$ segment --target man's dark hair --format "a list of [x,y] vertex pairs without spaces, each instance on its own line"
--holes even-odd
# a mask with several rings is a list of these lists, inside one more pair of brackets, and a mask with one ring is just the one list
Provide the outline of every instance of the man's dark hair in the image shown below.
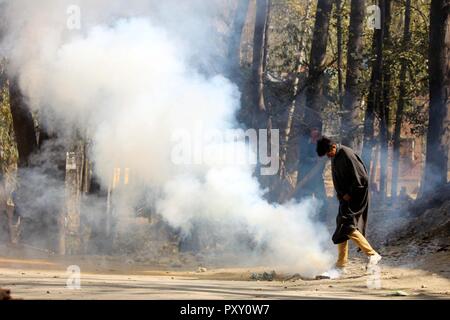
[[317,142],[317,144],[316,151],[319,157],[321,157],[328,153],[331,149],[332,144],[333,146],[333,141],[326,137],[321,137]]

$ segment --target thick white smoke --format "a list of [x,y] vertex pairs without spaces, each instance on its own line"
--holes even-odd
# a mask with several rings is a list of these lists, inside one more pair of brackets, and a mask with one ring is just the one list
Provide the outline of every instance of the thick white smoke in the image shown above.
[[[216,9],[209,0],[191,2],[195,4],[210,3],[199,13],[179,10],[173,1],[154,7],[151,14],[146,4],[152,1],[126,1],[126,6],[109,7],[110,1],[80,1],[82,31],[68,31],[66,27],[66,9],[69,4],[64,1],[15,1],[6,1],[5,9],[8,14],[7,33],[2,45],[3,52],[10,60],[10,72],[18,75],[21,87],[31,106],[47,117],[47,123],[63,134],[70,132],[74,128],[89,135],[93,143],[92,158],[95,163],[96,173],[104,185],[109,185],[114,167],[129,168],[132,180],[138,181],[121,196],[132,206],[141,187],[158,191],[154,208],[173,226],[188,234],[196,222],[208,223],[212,235],[219,235],[218,241],[232,242],[236,257],[250,257],[248,250],[242,253],[238,238],[241,233],[250,234],[254,243],[256,261],[311,275],[329,267],[331,257],[327,251],[329,236],[324,227],[312,221],[319,204],[312,200],[284,205],[269,204],[263,197],[264,193],[252,175],[252,165],[230,166],[206,164],[178,166],[172,162],[174,144],[173,133],[181,129],[193,134],[200,125],[204,130],[226,130],[236,128],[235,114],[239,107],[239,93],[236,86],[220,75],[210,77],[198,72],[191,58],[200,51],[198,46],[204,44],[205,55],[209,55],[207,32],[193,22],[213,14]],[[186,38],[187,31],[192,32],[192,39]],[[209,147],[220,142],[209,141]],[[177,19],[182,27],[174,27]]]

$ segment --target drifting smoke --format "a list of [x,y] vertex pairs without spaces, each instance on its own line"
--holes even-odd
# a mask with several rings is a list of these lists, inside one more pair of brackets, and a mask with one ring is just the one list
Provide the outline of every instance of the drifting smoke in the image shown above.
[[[129,168],[131,184],[121,195],[123,212],[129,211],[145,190],[151,190],[155,210],[173,227],[178,228],[187,236],[199,223],[207,227],[212,239],[230,248],[237,259],[249,259],[305,274],[312,275],[329,267],[331,257],[327,251],[329,236],[324,227],[314,222],[314,216],[320,204],[313,200],[283,205],[270,204],[263,198],[264,192],[252,174],[254,167],[250,165],[231,166],[210,164],[176,165],[172,162],[174,144],[173,133],[181,129],[193,133],[199,125],[205,130],[227,130],[237,128],[235,113],[240,108],[238,88],[221,75],[205,74],[195,57],[214,57],[214,39],[204,24],[212,23],[220,1],[189,1],[189,6],[173,0],[156,5],[150,1],[124,1],[111,7],[110,1],[13,1],[3,2],[7,18],[6,32],[2,45],[3,54],[10,58],[10,73],[18,76],[20,85],[32,108],[39,111],[47,126],[58,132],[58,136],[68,136],[75,130],[86,133],[92,140],[92,159],[95,164],[95,173],[104,187],[110,184],[114,167]],[[66,8],[74,3],[81,8],[82,30],[67,30]],[[251,235],[253,254],[241,242],[241,234]],[[221,142],[209,141],[207,145],[214,147]]]

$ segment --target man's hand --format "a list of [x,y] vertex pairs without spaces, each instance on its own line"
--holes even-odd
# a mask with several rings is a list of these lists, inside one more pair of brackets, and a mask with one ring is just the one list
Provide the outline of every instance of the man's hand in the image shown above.
[[351,196],[349,194],[345,194],[343,197],[343,199],[344,201],[349,202],[351,200]]

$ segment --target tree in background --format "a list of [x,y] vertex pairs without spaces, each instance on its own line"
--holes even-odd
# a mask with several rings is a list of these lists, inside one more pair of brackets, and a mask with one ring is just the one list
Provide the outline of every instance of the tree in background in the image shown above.
[[361,105],[362,93],[360,89],[362,61],[363,39],[363,33],[366,7],[365,0],[352,0],[351,5],[350,22],[347,49],[347,65],[345,89],[343,104],[343,115],[341,125],[341,129],[342,143],[353,148],[355,147],[356,132],[359,125],[358,115]]
[[430,8],[429,51],[429,93],[430,97],[429,120],[427,135],[427,141],[426,160],[424,178],[422,185],[425,192],[432,189],[443,185],[447,183],[448,166],[449,136],[450,130],[449,125],[450,91],[450,26],[449,22],[450,0],[432,0]]
[[388,51],[392,49],[391,34],[390,35],[391,17],[391,0],[384,0],[380,2],[381,8],[381,18],[383,31],[382,44],[383,56],[381,76],[382,76],[381,87],[381,92],[380,99],[378,104],[379,124],[380,161],[380,193],[383,199],[386,195],[387,191],[388,150],[389,142],[390,139],[389,130],[390,101],[391,89],[391,78],[392,58]]
[[[372,43],[372,48],[374,57],[372,61],[371,76],[370,81],[369,92],[367,98],[367,106],[365,111],[364,128],[364,136],[362,154],[362,159],[366,165],[369,172],[371,172],[372,168],[371,162],[372,158],[374,143],[374,127],[375,113],[378,108],[381,99],[382,85],[383,52],[383,38],[384,28],[374,29]],[[384,0],[379,0],[381,9],[383,6]],[[381,17],[381,27],[384,22],[382,14]],[[376,162],[374,166],[375,168]]]
[[408,61],[405,56],[407,53],[410,45],[411,35],[410,29],[411,19],[411,0],[406,0],[405,4],[404,21],[404,27],[402,43],[402,51],[400,72],[399,79],[399,93],[397,102],[397,106],[393,139],[393,150],[392,173],[391,196],[394,200],[397,197],[398,189],[399,167],[400,155],[400,138],[403,119],[403,113],[407,97],[406,86],[406,77],[408,65]]
[[227,56],[228,60],[228,70],[231,80],[237,82],[239,86],[242,84],[241,73],[241,57],[240,59],[241,51],[241,47],[242,35],[244,26],[248,11],[249,4],[249,0],[238,0],[233,16],[231,26],[231,30],[228,39],[228,52]]
[[322,128],[321,110],[322,106],[322,99],[324,92],[324,78],[323,73],[326,66],[325,65],[329,32],[329,27],[333,2],[332,0],[318,0],[317,5],[311,50],[308,69],[308,82],[306,90],[306,107],[304,119],[305,124],[310,128],[317,127],[320,131]]
[[[300,148],[297,184],[306,176],[307,172],[302,172],[302,168],[309,167],[309,156],[303,153],[309,143],[310,136],[312,128],[316,128],[322,132],[322,112],[324,89],[324,71],[326,67],[327,48],[329,33],[329,28],[333,4],[333,0],[318,0],[315,19],[308,69],[308,73],[305,96],[306,97],[305,104],[303,122],[301,125],[302,128],[299,136]],[[315,177],[311,177],[311,182],[321,178],[322,172],[318,171]]]
[[266,61],[267,47],[267,30],[269,15],[269,0],[256,0],[256,13],[254,33],[253,44],[252,80],[254,85],[253,93],[253,97],[254,110],[256,115],[254,119],[255,128],[266,128],[267,111],[264,96],[264,77]]
[[18,159],[18,167],[27,167],[29,164],[30,157],[37,149],[37,141],[34,120],[21,92],[16,78],[15,79],[10,80],[10,105],[11,111],[19,158]]

